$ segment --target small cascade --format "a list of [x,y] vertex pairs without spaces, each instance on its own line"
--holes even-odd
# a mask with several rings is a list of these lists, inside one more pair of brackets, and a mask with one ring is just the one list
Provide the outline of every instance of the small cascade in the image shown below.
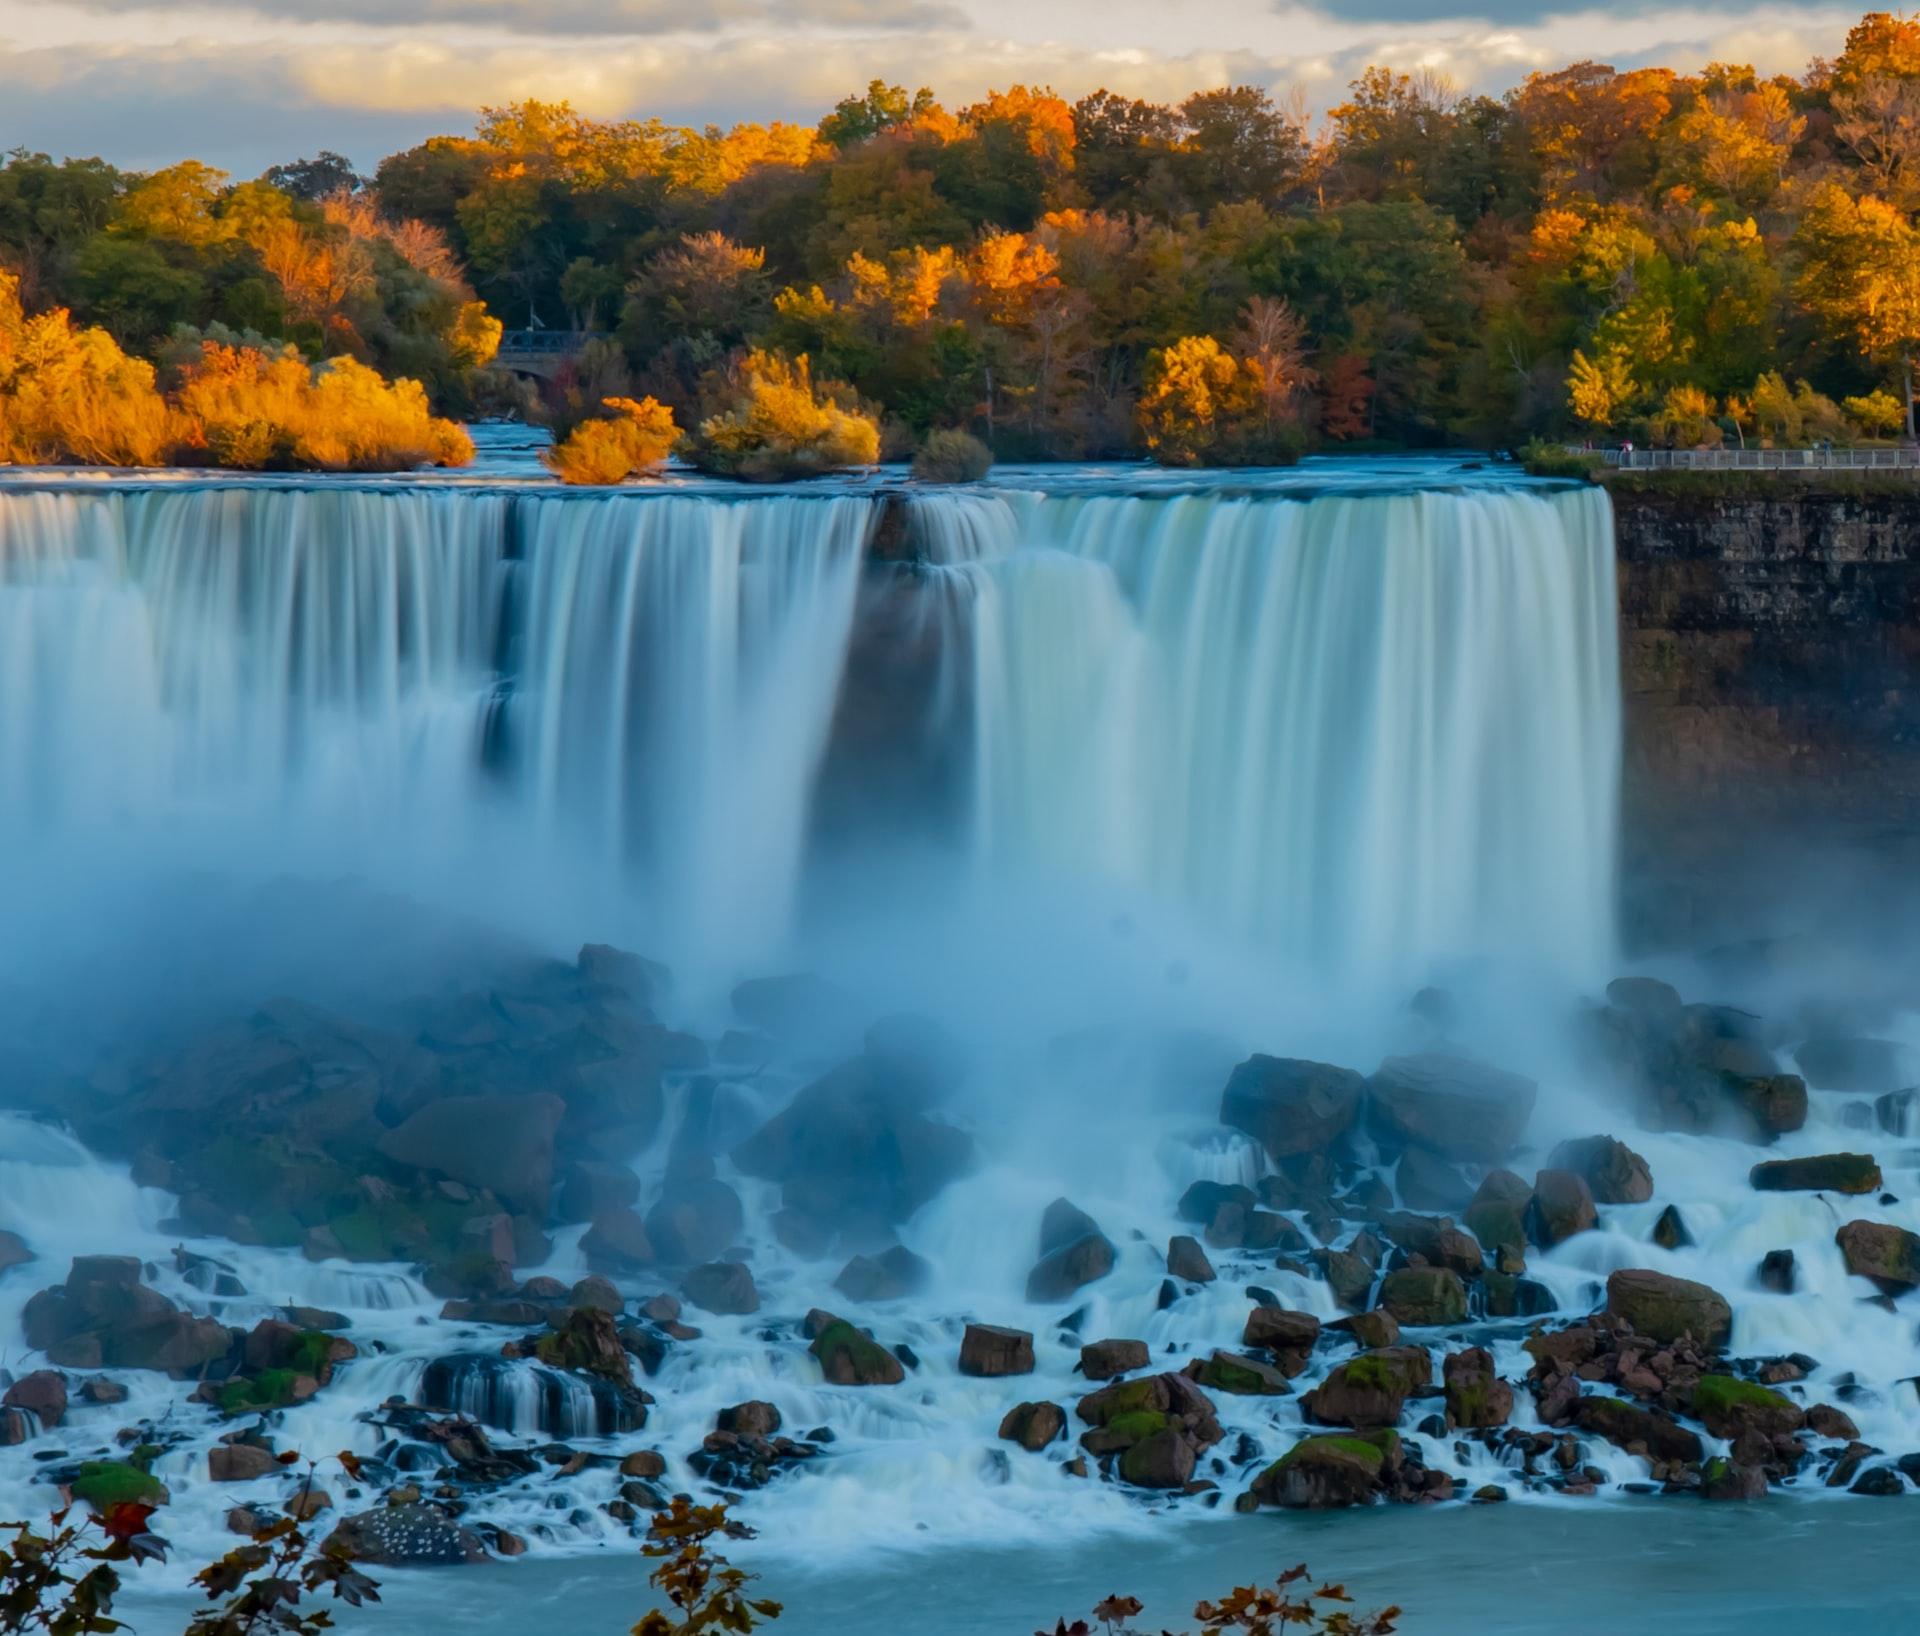
[[493,1355],[455,1353],[434,1358],[423,1369],[413,1399],[424,1409],[459,1414],[486,1426],[514,1434],[538,1433],[555,1438],[607,1436],[637,1429],[646,1423],[645,1407],[641,1398],[593,1375],[564,1372]]

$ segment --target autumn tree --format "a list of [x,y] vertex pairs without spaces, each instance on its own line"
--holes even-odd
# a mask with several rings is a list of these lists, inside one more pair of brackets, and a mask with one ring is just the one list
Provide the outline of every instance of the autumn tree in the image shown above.
[[1795,240],[1803,265],[1796,289],[1801,301],[1833,335],[1867,358],[1896,364],[1902,374],[1907,439],[1914,440],[1913,360],[1920,343],[1920,235],[1905,214],[1886,201],[1870,196],[1857,198],[1835,184],[1821,190],[1801,221]]

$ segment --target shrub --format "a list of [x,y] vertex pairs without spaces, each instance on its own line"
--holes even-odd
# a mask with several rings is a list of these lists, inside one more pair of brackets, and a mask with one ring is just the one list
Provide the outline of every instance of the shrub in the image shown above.
[[1595,452],[1572,450],[1561,444],[1536,438],[1521,447],[1516,453],[1516,458],[1528,474],[1539,477],[1593,480],[1605,465],[1604,456]]
[[929,433],[912,460],[912,476],[923,481],[945,483],[973,482],[984,478],[992,467],[993,459],[991,452],[983,442],[962,429],[935,429]]
[[543,464],[565,483],[575,485],[608,485],[620,483],[633,474],[659,471],[678,442],[681,435],[670,408],[650,396],[638,401],[622,397],[605,398],[606,417],[579,422],[567,436],[542,454]]
[[852,390],[839,383],[813,381],[808,356],[790,359],[779,353],[755,350],[741,364],[732,405],[702,422],[688,449],[688,458],[703,471],[750,481],[779,481],[875,464],[880,449],[877,420],[851,404]]
[[1295,420],[1270,413],[1267,378],[1257,361],[1239,359],[1211,336],[1189,336],[1149,354],[1143,390],[1135,413],[1150,456],[1161,464],[1188,466],[1242,466],[1292,463],[1305,446],[1305,434]]
[[[1401,1610],[1393,1606],[1370,1616],[1358,1616],[1345,1611],[1350,1599],[1342,1585],[1330,1584],[1297,1593],[1291,1588],[1308,1576],[1305,1564],[1280,1574],[1273,1586],[1240,1586],[1219,1599],[1198,1602],[1193,1616],[1200,1622],[1195,1636],[1227,1636],[1227,1632],[1240,1632],[1247,1636],[1279,1636],[1294,1629],[1326,1636],[1392,1636]],[[1144,1610],[1139,1598],[1113,1594],[1092,1608],[1092,1619],[1107,1636],[1143,1636],[1128,1622]],[[1035,1636],[1092,1636],[1093,1627],[1082,1619],[1070,1624],[1062,1617],[1052,1632],[1038,1631]]]
[[1905,410],[1900,400],[1882,388],[1864,396],[1850,396],[1843,399],[1841,406],[1846,416],[1865,436],[1885,438],[1896,436],[1904,426]]
[[661,1562],[648,1581],[664,1594],[679,1618],[659,1610],[649,1612],[631,1629],[631,1636],[719,1636],[719,1632],[750,1632],[760,1619],[778,1619],[783,1611],[780,1603],[742,1594],[752,1578],[710,1547],[713,1536],[736,1530],[727,1520],[725,1506],[700,1507],[683,1495],[674,1497],[669,1510],[654,1514],[643,1554]]
[[0,462],[35,464],[71,462],[123,466],[157,465],[164,456],[167,438],[167,407],[156,387],[154,368],[145,361],[128,357],[104,329],[75,327],[64,308],[27,318],[19,300],[17,277],[0,270]]
[[1661,438],[1672,446],[1687,448],[1718,447],[1722,441],[1722,432],[1714,419],[1715,405],[1713,399],[1696,386],[1674,386],[1665,394],[1655,418],[1655,425]]

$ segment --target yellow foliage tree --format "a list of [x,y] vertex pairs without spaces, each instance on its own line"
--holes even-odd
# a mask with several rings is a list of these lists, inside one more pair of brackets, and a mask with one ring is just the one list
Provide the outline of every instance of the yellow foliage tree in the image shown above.
[[1667,391],[1653,420],[1660,437],[1671,446],[1687,448],[1718,447],[1723,440],[1720,428],[1714,419],[1715,401],[1703,390],[1693,385],[1677,385]]
[[1619,350],[1607,350],[1590,359],[1583,351],[1575,350],[1568,376],[1568,405],[1577,419],[1603,432],[1615,425],[1638,392],[1627,356]]
[[1835,183],[1821,189],[1803,218],[1795,238],[1804,262],[1797,290],[1803,304],[1833,332],[1869,357],[1898,362],[1904,384],[1906,436],[1914,439],[1913,360],[1920,343],[1920,233],[1901,210],[1874,196],[1856,197]]
[[542,453],[543,464],[564,482],[570,485],[614,485],[637,473],[651,473],[661,468],[682,436],[670,408],[650,396],[641,400],[616,396],[603,400],[606,416],[579,422],[564,440]]
[[0,462],[20,464],[73,463],[122,466],[156,466],[165,457],[169,417],[151,363],[128,357],[106,331],[98,328],[76,328],[64,308],[28,317],[20,304],[17,277],[0,269]]
[[702,470],[752,481],[777,481],[874,464],[879,458],[879,424],[853,404],[851,389],[835,383],[814,383],[807,354],[789,358],[783,354],[755,349],[738,368],[731,406],[702,422],[687,455]]
[[1903,406],[1897,398],[1883,389],[1877,389],[1869,394],[1843,398],[1841,406],[1848,419],[1854,423],[1864,435],[1871,437],[1891,437],[1899,431],[1904,418]]

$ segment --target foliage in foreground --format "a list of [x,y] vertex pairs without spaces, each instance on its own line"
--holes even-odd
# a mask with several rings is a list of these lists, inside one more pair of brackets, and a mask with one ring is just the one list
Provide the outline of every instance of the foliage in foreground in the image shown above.
[[165,390],[154,364],[128,356],[105,329],[76,325],[63,308],[28,316],[20,303],[18,278],[0,270],[0,463],[126,466],[187,465],[256,470],[395,471],[426,464],[463,465],[472,459],[472,444],[461,427],[432,415],[424,389],[414,380],[387,381],[369,366],[343,356],[311,369],[294,349],[262,341],[183,338]]
[[546,467],[568,485],[614,485],[633,475],[658,473],[682,437],[671,410],[650,396],[637,401],[623,396],[603,399],[604,416],[581,421],[541,456]]
[[[1401,1610],[1393,1606],[1369,1616],[1352,1615],[1343,1605],[1351,1601],[1342,1585],[1328,1584],[1296,1594],[1291,1588],[1308,1578],[1304,1563],[1282,1573],[1271,1587],[1240,1586],[1218,1601],[1204,1600],[1197,1604],[1193,1615],[1200,1623],[1191,1636],[1279,1636],[1287,1630],[1299,1630],[1320,1636],[1393,1636]],[[1094,1636],[1095,1624],[1107,1636],[1147,1636],[1128,1622],[1143,1611],[1143,1603],[1131,1596],[1113,1595],[1094,1606],[1091,1625],[1087,1620],[1058,1620],[1054,1632],[1038,1631],[1035,1636]],[[1163,1629],[1159,1636],[1174,1636]]]
[[714,1536],[745,1531],[727,1521],[725,1504],[702,1508],[683,1495],[675,1496],[668,1511],[655,1514],[643,1555],[661,1562],[648,1581],[664,1594],[679,1617],[654,1609],[632,1627],[631,1636],[707,1636],[711,1633],[751,1631],[760,1618],[777,1619],[784,1610],[778,1601],[749,1598],[743,1592],[754,1577],[735,1567],[710,1546]]
[[930,432],[914,456],[911,465],[912,476],[923,481],[945,483],[961,483],[978,481],[986,476],[993,464],[992,453],[983,442],[963,430],[940,428]]
[[688,446],[688,458],[703,471],[753,481],[780,481],[875,464],[879,457],[879,427],[875,418],[861,409],[851,389],[838,382],[814,380],[808,354],[790,358],[781,353],[755,350],[738,366],[730,405],[702,422]]

